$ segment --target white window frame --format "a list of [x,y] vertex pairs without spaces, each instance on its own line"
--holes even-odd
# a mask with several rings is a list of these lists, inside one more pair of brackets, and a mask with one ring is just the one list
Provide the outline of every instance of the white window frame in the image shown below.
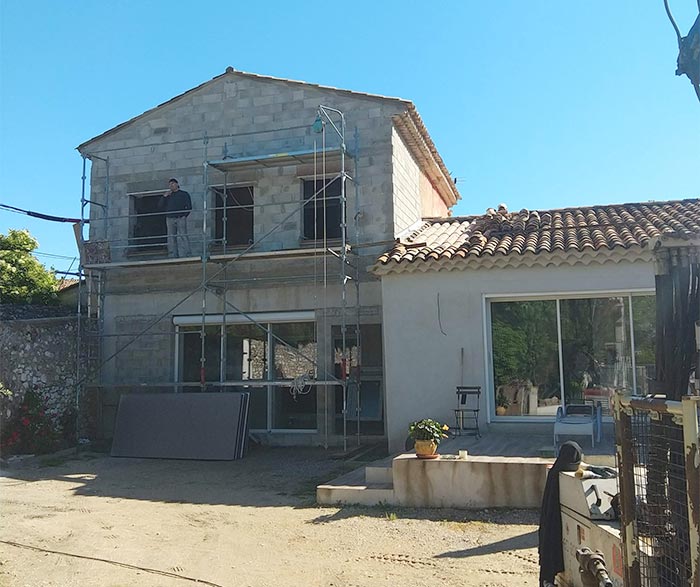
[[[292,311],[290,312],[269,312],[249,314],[209,314],[205,316],[204,322],[206,326],[218,325],[220,329],[221,348],[220,352],[222,357],[224,352],[225,326],[235,324],[259,324],[267,328],[273,324],[308,322],[316,323],[315,311]],[[269,428],[261,429],[251,429],[251,432],[264,433],[306,434],[319,432],[318,419],[316,428],[310,429],[282,429],[270,427],[273,414],[273,399],[271,391],[283,385],[270,378],[272,370],[268,369],[267,379],[235,384],[240,387],[247,386],[267,389],[267,409],[266,420]],[[180,370],[180,336],[182,327],[202,326],[202,316],[192,315],[173,316],[173,323],[175,327],[175,342],[174,381],[178,382],[177,391],[181,391]],[[273,345],[269,343],[270,334],[268,334],[267,355],[267,364],[271,365],[274,358],[273,353]],[[227,384],[223,377],[223,360],[219,372],[219,384]],[[317,387],[321,387],[324,382],[316,381]],[[283,384],[288,385],[288,381]]]

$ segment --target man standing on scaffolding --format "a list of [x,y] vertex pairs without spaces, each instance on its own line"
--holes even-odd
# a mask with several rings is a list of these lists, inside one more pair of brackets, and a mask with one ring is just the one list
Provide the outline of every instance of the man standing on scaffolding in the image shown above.
[[169,185],[169,191],[165,192],[159,204],[159,208],[165,211],[166,215],[167,233],[167,244],[169,256],[176,258],[182,256],[187,257],[191,255],[191,250],[187,228],[187,218],[192,208],[190,194],[179,187],[179,183],[176,178],[171,178],[168,183]]

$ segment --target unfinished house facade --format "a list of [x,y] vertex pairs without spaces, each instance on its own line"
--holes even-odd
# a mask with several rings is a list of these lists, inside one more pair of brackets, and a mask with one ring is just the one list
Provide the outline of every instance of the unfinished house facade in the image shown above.
[[[445,216],[460,197],[412,102],[241,72],[229,68],[223,74],[78,146],[86,169],[82,202],[86,221],[80,235],[90,320],[98,351],[83,372],[90,386],[83,391],[97,417],[97,433],[109,438],[121,393],[250,392],[250,431],[263,443],[332,445],[386,437],[381,285],[367,269],[398,235],[426,216]],[[166,220],[160,203],[172,177],[191,195],[192,209],[186,221],[191,251],[188,256],[168,256]]]

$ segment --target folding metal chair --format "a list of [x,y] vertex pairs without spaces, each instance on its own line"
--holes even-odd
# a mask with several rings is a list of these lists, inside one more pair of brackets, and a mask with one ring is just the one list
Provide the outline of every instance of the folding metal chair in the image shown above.
[[455,435],[461,435],[464,433],[472,434],[480,439],[479,420],[481,386],[457,386],[456,390],[457,400],[457,408],[454,410],[455,414]]

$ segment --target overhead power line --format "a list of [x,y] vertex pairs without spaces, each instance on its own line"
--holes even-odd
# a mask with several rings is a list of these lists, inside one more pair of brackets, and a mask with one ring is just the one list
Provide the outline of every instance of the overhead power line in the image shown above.
[[41,252],[39,251],[34,251],[32,254],[36,255],[41,256],[59,259],[69,260],[73,260],[77,258],[76,256],[71,256],[55,254]]

